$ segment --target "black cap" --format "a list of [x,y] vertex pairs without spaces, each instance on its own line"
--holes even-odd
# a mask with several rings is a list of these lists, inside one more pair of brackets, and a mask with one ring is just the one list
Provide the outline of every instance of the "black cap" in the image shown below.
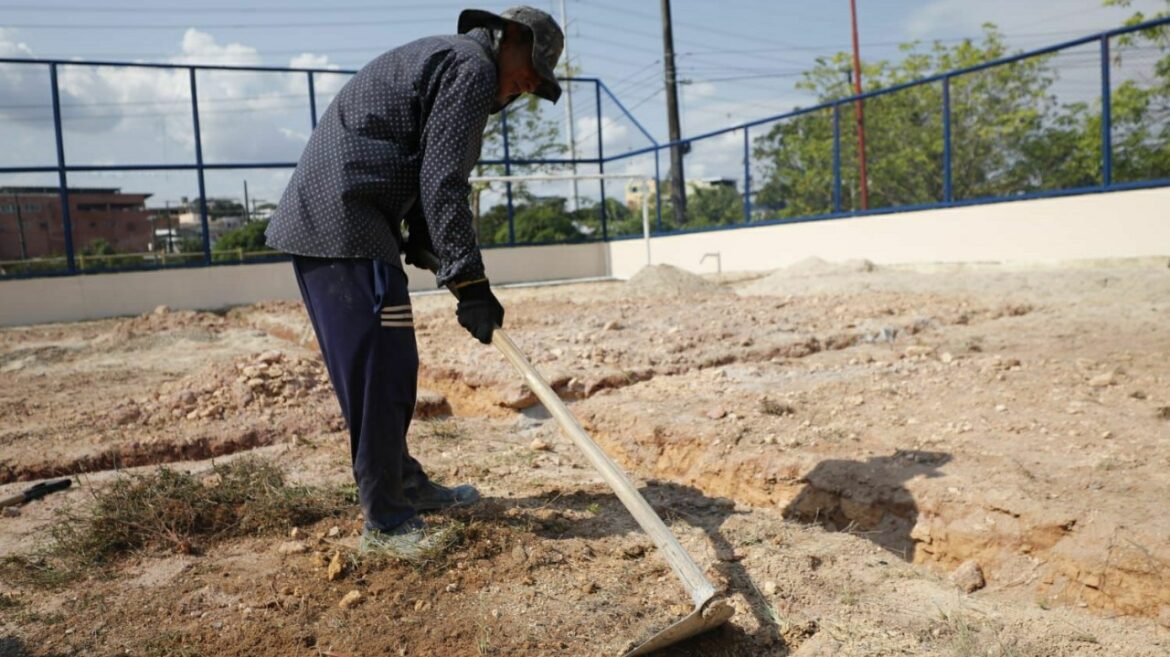
[[558,24],[548,13],[529,6],[516,6],[497,14],[485,10],[469,9],[462,11],[459,17],[457,31],[462,34],[479,27],[502,29],[510,23],[526,29],[533,36],[532,64],[541,81],[534,93],[555,104],[561,95],[561,88],[554,74],[554,70],[564,47],[564,35]]

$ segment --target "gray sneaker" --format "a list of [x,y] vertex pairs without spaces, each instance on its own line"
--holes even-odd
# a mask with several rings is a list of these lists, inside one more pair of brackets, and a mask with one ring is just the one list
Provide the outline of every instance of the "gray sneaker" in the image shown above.
[[475,487],[467,484],[450,487],[446,487],[428,480],[420,486],[408,488],[404,491],[405,496],[417,512],[434,511],[473,504],[481,498]]
[[364,555],[387,556],[411,562],[423,561],[437,556],[453,543],[457,534],[455,526],[447,525],[437,528],[428,526],[422,519],[416,516],[391,530],[384,531],[368,528],[364,529],[359,545],[359,553]]

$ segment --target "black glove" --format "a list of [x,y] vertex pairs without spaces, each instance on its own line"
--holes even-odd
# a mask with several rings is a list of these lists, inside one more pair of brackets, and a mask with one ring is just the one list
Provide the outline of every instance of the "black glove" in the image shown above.
[[456,287],[459,298],[457,309],[457,315],[460,325],[469,331],[473,337],[485,344],[490,344],[494,329],[503,325],[504,309],[492,292],[488,280],[483,280]]

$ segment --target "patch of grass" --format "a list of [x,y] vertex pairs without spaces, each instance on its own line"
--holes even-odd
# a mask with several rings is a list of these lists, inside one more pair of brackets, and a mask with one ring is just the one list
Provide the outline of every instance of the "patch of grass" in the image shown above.
[[598,502],[594,502],[589,504],[586,510],[589,513],[594,516],[598,515],[601,510],[601,506]]
[[1095,467],[1099,470],[1109,472],[1120,468],[1121,464],[1116,460],[1110,457],[1105,457],[1098,462]]
[[777,416],[781,417],[795,414],[795,409],[792,405],[765,397],[761,400],[760,407],[760,411],[767,415]]
[[13,595],[0,593],[0,611],[18,608],[22,605],[22,601]]
[[201,657],[202,653],[189,640],[187,635],[178,631],[166,631],[147,640],[142,647],[143,654],[149,657]]
[[199,541],[209,542],[230,537],[263,534],[313,522],[349,508],[345,493],[339,490],[287,484],[280,468],[271,462],[256,458],[245,458],[214,466],[212,474],[198,477],[164,467],[150,473],[123,477],[95,495],[93,507],[83,512],[67,510],[54,531],[56,542],[54,553],[76,564],[106,564],[129,552],[141,549],[191,553]]
[[940,618],[938,623],[933,625],[930,634],[938,639],[950,650],[946,652],[954,657],[983,657],[989,655],[1000,657],[1018,657],[1020,653],[1014,640],[1004,635],[1002,626],[983,616],[959,611],[946,612],[940,610]]
[[420,423],[425,436],[439,440],[459,440],[466,437],[466,433],[462,427],[456,421],[448,419],[434,419],[432,420],[426,420]]
[[0,579],[20,586],[39,589],[56,589],[68,583],[77,577],[79,573],[73,569],[61,564],[52,562],[43,555],[28,556],[22,555],[9,555],[0,560]]
[[488,655],[497,654],[499,651],[497,647],[492,644],[492,629],[485,625],[480,627],[476,642],[477,653],[480,655]]

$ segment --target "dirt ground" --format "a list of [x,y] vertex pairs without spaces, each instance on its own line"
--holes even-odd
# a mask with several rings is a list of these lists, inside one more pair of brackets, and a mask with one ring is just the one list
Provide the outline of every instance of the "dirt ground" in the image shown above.
[[[1005,656],[1170,655],[1170,268],[1160,259],[1019,267],[993,265],[890,267],[811,260],[772,273],[701,278],[662,266],[645,270],[631,281],[504,289],[508,330],[597,440],[626,470],[738,611],[729,626],[668,652],[672,655],[899,655]],[[616,655],[689,611],[688,598],[650,542],[496,352],[471,340],[454,321],[452,299],[438,293],[414,298],[423,394],[410,445],[439,481],[477,484],[485,502],[452,515],[466,525],[464,540],[442,558],[426,565],[370,564],[353,556],[361,523],[357,512],[298,528],[305,551],[289,551],[285,534],[221,541],[190,554],[138,552],[113,568],[50,590],[0,580],[0,655],[288,656],[463,655]],[[298,304],[270,302],[216,313],[160,310],[140,317],[0,330],[0,498],[47,477],[73,476],[77,486],[0,518],[0,557],[31,555],[45,548],[60,508],[84,509],[111,479],[165,463],[194,473],[247,453],[271,457],[299,482],[336,485],[350,480],[347,437],[307,320]],[[345,565],[340,578],[325,577],[334,553]],[[351,590],[363,595],[356,607],[338,606]]]

